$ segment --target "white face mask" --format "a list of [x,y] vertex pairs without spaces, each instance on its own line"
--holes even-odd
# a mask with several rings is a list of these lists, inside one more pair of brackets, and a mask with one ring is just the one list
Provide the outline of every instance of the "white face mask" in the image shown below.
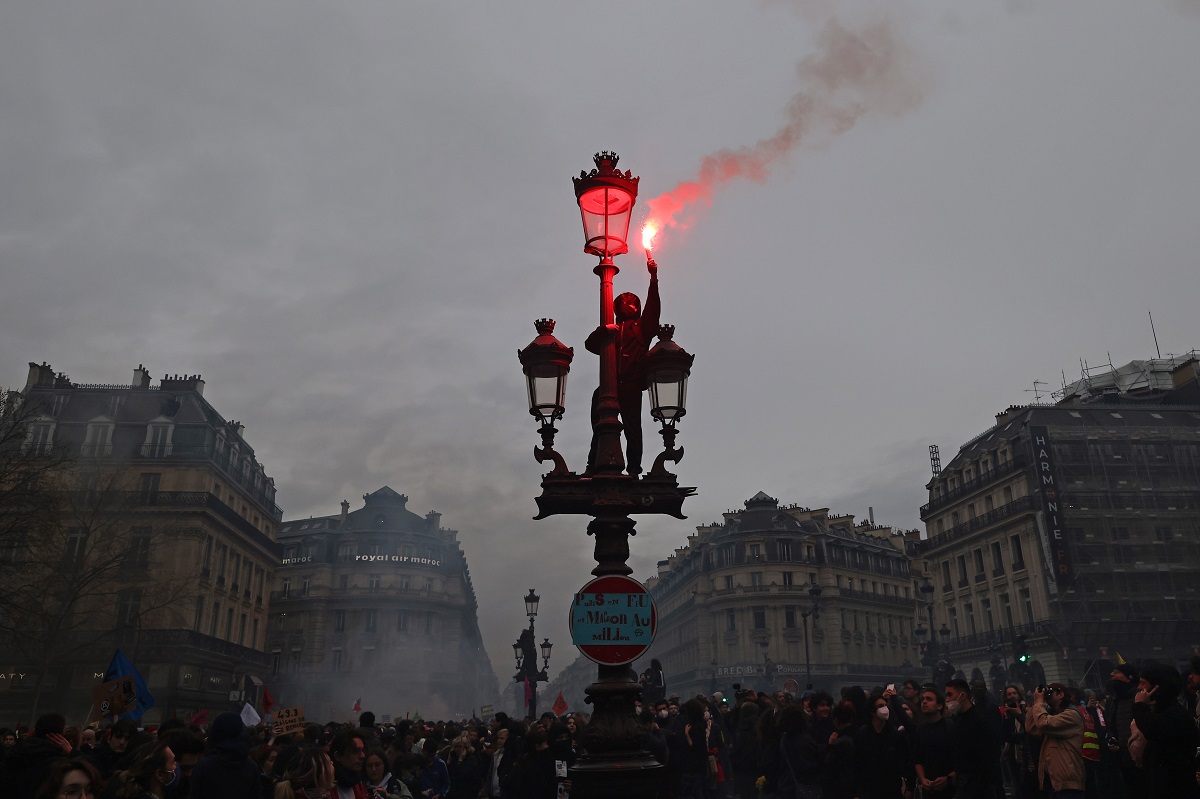
[[956,715],[960,710],[961,706],[960,702],[956,700],[946,702],[946,710],[948,714],[952,715]]
[[665,719],[669,715],[667,710],[659,710],[657,715],[661,719]]
[[704,711],[704,719],[707,721],[711,719],[711,715],[708,711]]
[[881,719],[885,721],[889,719],[890,715],[890,710],[887,706],[877,708],[876,712],[876,716]]

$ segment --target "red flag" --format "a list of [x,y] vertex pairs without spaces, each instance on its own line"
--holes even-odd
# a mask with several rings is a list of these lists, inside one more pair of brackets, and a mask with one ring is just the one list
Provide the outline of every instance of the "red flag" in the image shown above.
[[569,708],[568,704],[565,699],[562,692],[560,691],[552,707],[553,712],[558,716],[561,716],[566,713]]
[[361,697],[354,701],[352,712],[361,712],[362,708],[360,702],[361,704]]
[[203,709],[188,719],[188,725],[201,726],[208,724],[208,709]]
[[526,676],[524,680],[524,698],[525,708],[528,710],[532,700],[532,688],[528,676]]
[[271,695],[268,688],[264,685],[263,690],[263,713],[270,713],[271,709],[277,704]]

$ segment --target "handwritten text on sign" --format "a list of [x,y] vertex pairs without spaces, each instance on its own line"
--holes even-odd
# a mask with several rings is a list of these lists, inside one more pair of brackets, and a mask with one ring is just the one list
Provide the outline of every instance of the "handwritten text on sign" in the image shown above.
[[593,645],[648,644],[652,639],[652,601],[649,595],[642,593],[577,593],[572,608],[572,643],[577,646]]

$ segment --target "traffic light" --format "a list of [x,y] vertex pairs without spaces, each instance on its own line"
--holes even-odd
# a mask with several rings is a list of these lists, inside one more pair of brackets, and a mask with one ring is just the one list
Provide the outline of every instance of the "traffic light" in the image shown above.
[[1016,660],[1021,663],[1028,663],[1031,659],[1031,655],[1028,648],[1026,636],[1019,635],[1014,637],[1014,652]]

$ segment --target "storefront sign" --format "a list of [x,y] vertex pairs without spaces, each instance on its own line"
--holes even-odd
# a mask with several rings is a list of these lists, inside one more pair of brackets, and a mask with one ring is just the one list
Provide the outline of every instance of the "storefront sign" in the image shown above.
[[420,557],[393,555],[355,555],[355,562],[384,563],[382,562],[399,563],[408,563],[420,565],[441,566],[441,561],[433,559]]

